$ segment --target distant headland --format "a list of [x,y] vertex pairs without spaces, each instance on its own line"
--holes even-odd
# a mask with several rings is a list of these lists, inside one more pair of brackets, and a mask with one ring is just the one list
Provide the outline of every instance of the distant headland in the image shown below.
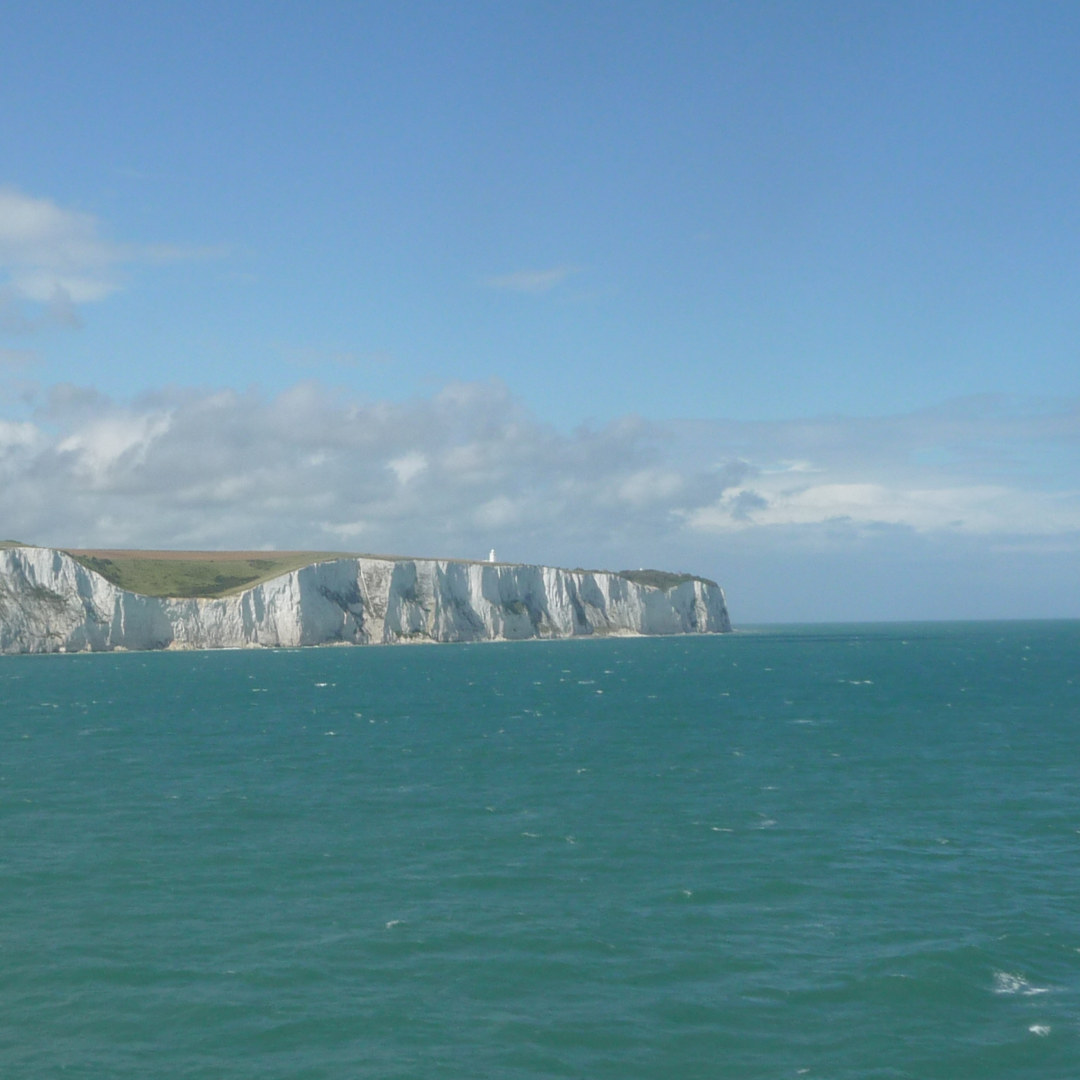
[[707,578],[656,570],[599,571],[512,563],[309,551],[158,551],[110,549],[53,549],[4,540],[0,545],[0,652],[19,653],[129,649],[217,648],[499,640],[596,636],[722,633],[732,629],[722,588]]

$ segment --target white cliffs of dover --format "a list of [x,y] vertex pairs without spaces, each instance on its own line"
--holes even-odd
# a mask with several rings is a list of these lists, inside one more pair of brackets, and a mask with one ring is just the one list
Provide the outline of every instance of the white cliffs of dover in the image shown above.
[[0,549],[0,653],[302,646],[410,642],[456,642],[606,635],[656,635],[723,632],[731,630],[723,589],[698,579],[666,589],[637,584],[615,573],[575,571],[540,566],[419,559],[344,558],[314,563],[227,597],[210,599],[148,597],[123,590],[59,550],[37,547]]

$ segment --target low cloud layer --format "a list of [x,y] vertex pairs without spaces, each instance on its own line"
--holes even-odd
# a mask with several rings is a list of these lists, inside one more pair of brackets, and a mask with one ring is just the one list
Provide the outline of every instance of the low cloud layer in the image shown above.
[[273,398],[233,391],[171,390],[123,403],[71,386],[52,387],[21,419],[0,420],[0,510],[8,536],[66,545],[309,547],[475,556],[496,545],[507,558],[632,564],[667,550],[687,558],[754,538],[775,545],[851,544],[885,530],[930,538],[964,536],[984,545],[1080,547],[1080,493],[1054,463],[1076,459],[1080,430],[1077,402],[1040,408],[992,399],[878,421],[835,419],[769,424],[700,421],[657,424],[632,416],[605,426],[563,432],[539,421],[500,384],[453,384],[431,397],[407,402],[353,402],[317,384],[304,382]]

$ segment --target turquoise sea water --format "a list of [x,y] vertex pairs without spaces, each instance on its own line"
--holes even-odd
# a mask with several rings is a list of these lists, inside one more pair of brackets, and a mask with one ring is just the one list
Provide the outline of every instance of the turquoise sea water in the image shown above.
[[7,1078],[550,1078],[1060,1078],[1080,1076],[1080,623],[782,627],[718,637],[287,651],[0,658],[0,1076]]

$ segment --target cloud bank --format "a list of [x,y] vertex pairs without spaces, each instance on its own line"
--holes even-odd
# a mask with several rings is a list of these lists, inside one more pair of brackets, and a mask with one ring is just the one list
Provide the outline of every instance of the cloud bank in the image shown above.
[[884,531],[933,538],[965,536],[984,544],[1080,546],[1080,491],[1052,463],[1076,458],[1080,435],[1080,404],[1069,402],[1050,407],[989,399],[872,421],[840,418],[768,424],[703,421],[657,423],[631,416],[605,426],[564,432],[540,422],[501,383],[453,384],[430,397],[404,402],[350,400],[315,383],[302,383],[275,397],[229,390],[170,389],[124,403],[69,385],[42,392],[33,411],[21,419],[0,420],[0,511],[10,536],[66,545],[338,547],[419,554],[480,555],[495,543],[510,558],[567,561],[604,558],[629,564],[667,550],[689,556],[750,537],[788,545],[852,544]]

